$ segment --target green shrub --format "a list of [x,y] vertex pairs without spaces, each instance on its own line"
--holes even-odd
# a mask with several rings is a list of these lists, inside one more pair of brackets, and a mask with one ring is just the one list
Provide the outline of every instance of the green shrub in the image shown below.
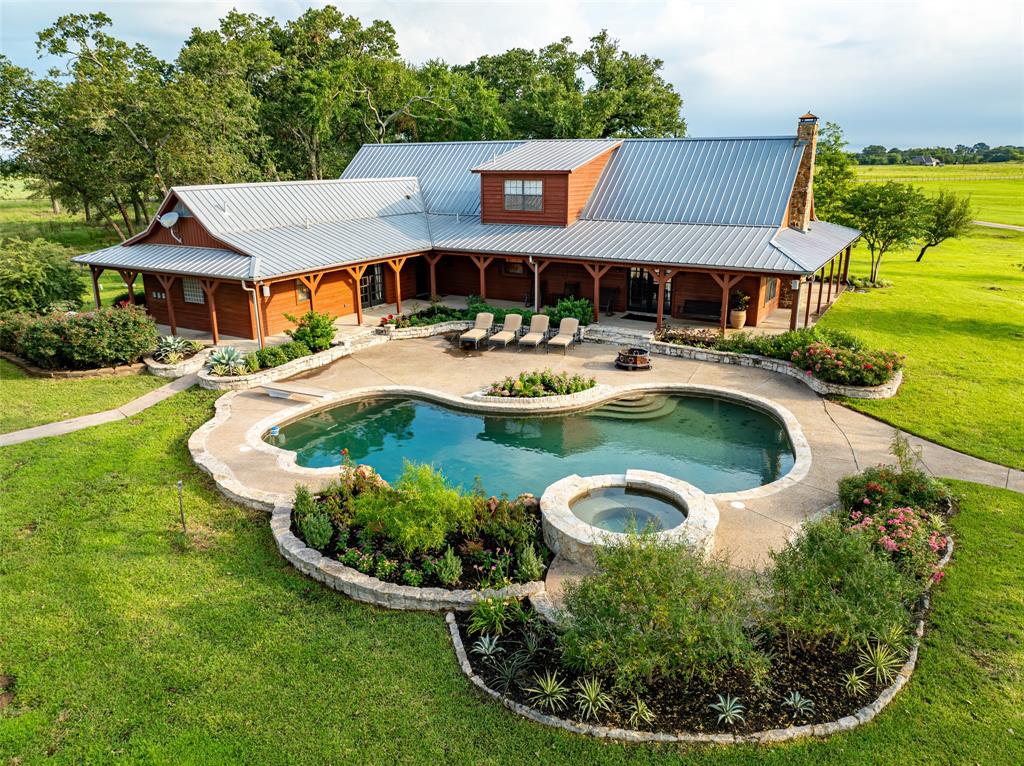
[[327,515],[319,510],[304,516],[299,526],[303,538],[309,547],[322,551],[326,548],[330,541],[333,533],[333,528]]
[[447,536],[471,525],[474,520],[473,498],[464,495],[448,484],[443,475],[428,465],[416,465],[407,462],[401,476],[393,487],[360,494],[353,499],[354,523],[360,526],[378,528],[408,556],[420,552],[441,550]]
[[311,514],[317,511],[317,504],[308,487],[304,485],[298,484],[295,487],[292,514],[296,524]]
[[708,328],[675,328],[665,327],[660,330],[656,330],[653,337],[656,341],[703,348],[716,348],[721,340],[720,331]]
[[581,327],[589,325],[594,319],[594,309],[593,304],[588,298],[568,298],[560,300],[554,308],[548,308],[545,312],[550,318],[551,327],[557,327],[562,319],[570,317],[578,319]]
[[567,623],[559,639],[564,661],[572,667],[610,679],[618,691],[635,695],[655,681],[689,682],[692,678],[713,685],[729,674],[739,672],[759,679],[767,661],[756,648],[746,623],[753,607],[750,580],[730,570],[724,563],[713,561],[687,549],[659,542],[654,535],[630,534],[597,552],[597,570],[565,588]]
[[262,369],[262,365],[257,352],[250,352],[244,356],[244,362],[249,372],[256,372]]
[[[130,305],[129,292],[125,291],[114,296],[109,303],[114,306],[119,306]],[[146,305],[146,294],[144,290],[135,293],[135,305],[143,306]]]
[[532,309],[524,308],[508,308],[492,306],[483,301],[477,296],[469,296],[467,300],[467,308],[463,314],[463,319],[474,319],[480,313],[488,312],[493,314],[495,323],[500,324],[504,322],[505,317],[511,314],[517,314],[523,317],[525,321],[524,324],[529,322],[530,317],[535,313]]
[[41,367],[51,369],[87,369],[135,363],[154,348],[158,337],[155,322],[139,307],[102,309],[78,314],[53,314],[26,322],[17,335],[17,354]]
[[897,507],[912,507],[930,511],[937,511],[951,497],[948,488],[922,471],[914,468],[899,468],[885,464],[868,468],[861,472],[841,479],[838,486],[838,493],[841,506],[845,512],[876,513]]
[[544,562],[538,555],[534,546],[532,543],[527,543],[519,552],[516,571],[518,579],[523,582],[527,582],[539,580],[543,576],[544,570]]
[[39,314],[47,311],[55,304],[68,304],[75,310],[80,306],[85,288],[77,268],[69,261],[72,251],[41,238],[29,242],[16,237],[0,241],[0,312],[22,312]]
[[261,369],[270,369],[284,364],[289,361],[288,357],[280,347],[276,346],[269,346],[255,352]]
[[336,333],[334,322],[336,318],[324,313],[310,311],[298,317],[288,314],[284,314],[288,320],[296,324],[296,327],[285,331],[294,341],[301,341],[313,352],[326,350],[331,345]]
[[593,378],[587,378],[577,374],[555,373],[550,370],[523,372],[516,377],[509,377],[491,384],[487,392],[488,396],[519,398],[535,398],[578,393],[594,387],[597,381]]
[[450,546],[449,546],[444,553],[434,564],[434,574],[442,584],[448,587],[453,587],[458,584],[461,579],[463,570],[463,566],[461,561]]
[[936,565],[943,554],[947,543],[943,522],[940,516],[926,513],[907,507],[899,507],[879,512],[864,512],[856,509],[840,520],[848,532],[865,535],[883,555],[891,557],[901,571],[921,579],[934,575]]
[[823,644],[851,647],[884,633],[894,625],[907,625],[910,618],[910,607],[922,588],[911,576],[900,571],[891,560],[878,554],[866,536],[846,532],[837,518],[830,516],[806,524],[796,539],[780,551],[771,553],[772,566],[769,572],[768,621],[786,636],[789,643],[812,649]]
[[18,340],[21,333],[28,324],[36,320],[34,317],[28,314],[18,313],[7,313],[0,317],[0,350],[16,353],[18,353]]
[[888,382],[903,365],[903,357],[893,352],[870,350],[853,350],[841,348],[833,348],[822,343],[812,343],[806,349],[794,351],[790,359],[795,365],[811,373],[817,378],[824,381],[843,385],[864,386],[875,386]]
[[299,341],[293,341],[277,346],[285,356],[288,362],[311,354],[312,352],[306,343]]

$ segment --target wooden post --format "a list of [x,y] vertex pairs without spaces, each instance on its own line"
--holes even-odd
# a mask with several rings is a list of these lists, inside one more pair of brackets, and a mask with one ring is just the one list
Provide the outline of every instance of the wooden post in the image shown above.
[[200,284],[204,292],[206,299],[211,327],[212,340],[214,345],[219,345],[219,340],[218,323],[216,310],[215,297],[215,293],[221,281],[214,279],[201,279]]
[[826,306],[830,305],[832,297],[832,292],[835,273],[835,262],[836,258],[834,257],[830,262],[828,292],[826,302]]
[[613,267],[611,265],[599,266],[595,264],[583,263],[584,267],[592,277],[593,281],[594,296],[593,305],[594,321],[598,322],[600,318],[600,305],[599,301],[600,291],[600,278],[609,271]]
[[168,311],[168,317],[171,335],[176,335],[177,330],[175,316],[173,301],[173,287],[178,277],[169,275],[155,274],[156,278],[159,282],[165,295],[165,300]]
[[527,262],[534,274],[534,311],[538,313],[540,306],[539,279],[540,273],[552,262],[546,261],[542,263],[538,261],[527,261]]
[[800,300],[803,292],[803,285],[804,281],[802,277],[797,282],[797,289],[795,295],[791,292],[793,296],[791,308],[790,324],[789,328],[791,331],[797,329],[799,317]]
[[658,285],[656,330],[662,329],[663,325],[665,287],[669,280],[673,277],[677,270],[666,268],[645,268],[654,279]]
[[99,285],[99,278],[104,270],[102,267],[90,266],[93,292],[95,306],[96,310],[101,308],[101,303]]
[[429,265],[430,291],[430,297],[432,301],[437,294],[436,279],[436,265],[442,256],[438,254],[433,255],[429,254],[424,254],[424,257]]
[[852,245],[845,248],[845,261],[842,274],[842,282],[844,283],[848,282],[848,277],[850,264],[852,253]]
[[393,271],[395,277],[396,287],[396,314],[401,315],[401,287],[400,272],[408,257],[400,257],[387,260],[389,265]]
[[361,326],[363,317],[362,313],[361,296],[361,288],[360,281],[369,264],[362,264],[344,268],[352,277],[355,283],[354,287],[356,306],[357,324]]
[[486,301],[486,291],[485,270],[494,259],[494,256],[487,257],[475,255],[470,255],[470,257],[477,266],[479,270],[479,276],[480,298]]
[[320,283],[323,277],[325,272],[320,272],[315,274],[303,275],[299,277],[300,281],[306,286],[310,293],[310,310],[315,311],[315,305],[316,295]]
[[[810,327],[810,317],[813,285],[813,281],[808,280],[808,284],[807,299],[804,322],[804,327]],[[810,278],[814,278],[812,274]]]
[[722,289],[720,309],[720,330],[723,337],[725,336],[728,318],[728,306],[730,290],[743,278],[742,274],[730,276],[727,271],[721,276],[715,272],[711,272],[711,276]]
[[128,300],[129,304],[134,305],[136,304],[134,289],[134,282],[135,282],[139,272],[128,270],[117,270],[128,288]]
[[818,276],[818,281],[819,287],[816,314],[820,315],[822,308],[823,295],[824,291],[825,271],[825,266],[823,265]]

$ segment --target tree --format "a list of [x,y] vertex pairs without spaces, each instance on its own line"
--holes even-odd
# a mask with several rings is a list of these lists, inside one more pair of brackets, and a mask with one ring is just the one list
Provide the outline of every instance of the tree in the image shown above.
[[40,238],[30,241],[13,238],[0,242],[0,312],[11,311],[33,313],[44,313],[53,305],[66,304],[68,308],[78,309],[85,287],[69,259],[69,251],[64,247]]
[[928,248],[937,246],[948,239],[958,237],[966,233],[973,220],[973,213],[969,196],[961,198],[953,192],[942,190],[935,199],[930,202],[926,213],[922,232],[923,244],[915,262],[920,262]]
[[928,209],[928,199],[912,185],[889,181],[883,184],[869,183],[857,184],[852,188],[843,205],[839,222],[848,223],[861,231],[861,235],[869,250],[871,264],[869,279],[876,283],[884,255],[892,250],[907,247],[922,233]]
[[845,149],[847,144],[840,126],[831,122],[827,122],[820,134],[817,147],[814,180],[814,197],[815,215],[827,220],[839,213],[843,202],[855,180],[855,174],[852,159]]

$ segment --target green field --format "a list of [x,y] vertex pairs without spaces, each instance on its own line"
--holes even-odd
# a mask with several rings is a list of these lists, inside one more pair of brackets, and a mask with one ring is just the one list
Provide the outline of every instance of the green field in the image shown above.
[[912,183],[931,195],[941,190],[950,190],[962,195],[970,195],[977,220],[1017,225],[1024,225],[1024,163],[1009,162],[958,166],[924,167],[903,165],[895,166],[856,166],[857,175],[860,180],[881,182],[890,180]]
[[[566,734],[525,721],[475,693],[456,665],[441,615],[384,611],[356,603],[299,574],[277,554],[265,516],[225,501],[193,465],[186,449],[187,436],[212,414],[213,393],[191,389],[129,420],[0,450],[4,500],[0,531],[0,673],[16,676],[14,703],[0,712],[0,762],[21,764],[202,763],[679,764],[718,765],[1011,764],[1024,761],[1020,712],[1024,697],[1024,495],[964,484],[964,511],[952,521],[959,546],[948,576],[939,586],[917,672],[891,707],[866,728],[828,740],[775,747],[686,748],[624,745]],[[177,532],[176,480],[183,479],[190,538]]]
[[[846,405],[880,418],[903,429],[965,453],[1018,468],[1024,468],[1024,416],[1021,409],[1024,366],[1024,272],[1017,264],[1024,262],[1024,233],[973,226],[970,235],[929,250],[921,263],[915,263],[916,250],[886,256],[880,276],[893,282],[893,287],[862,293],[847,292],[824,316],[820,325],[850,330],[874,346],[894,350],[906,355],[905,381],[897,397],[887,400],[846,400]],[[850,273],[866,275],[868,262],[863,248],[858,248]]]

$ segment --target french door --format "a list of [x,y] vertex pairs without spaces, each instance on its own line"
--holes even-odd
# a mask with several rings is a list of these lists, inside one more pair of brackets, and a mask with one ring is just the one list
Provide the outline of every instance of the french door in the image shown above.
[[[645,313],[657,313],[657,304],[658,286],[651,274],[647,270],[640,268],[630,268],[628,277],[627,298],[627,310]],[[670,312],[671,300],[671,280],[665,284],[664,309],[666,313]]]
[[384,264],[373,264],[367,268],[360,281],[361,304],[365,308],[376,306],[384,303]]

